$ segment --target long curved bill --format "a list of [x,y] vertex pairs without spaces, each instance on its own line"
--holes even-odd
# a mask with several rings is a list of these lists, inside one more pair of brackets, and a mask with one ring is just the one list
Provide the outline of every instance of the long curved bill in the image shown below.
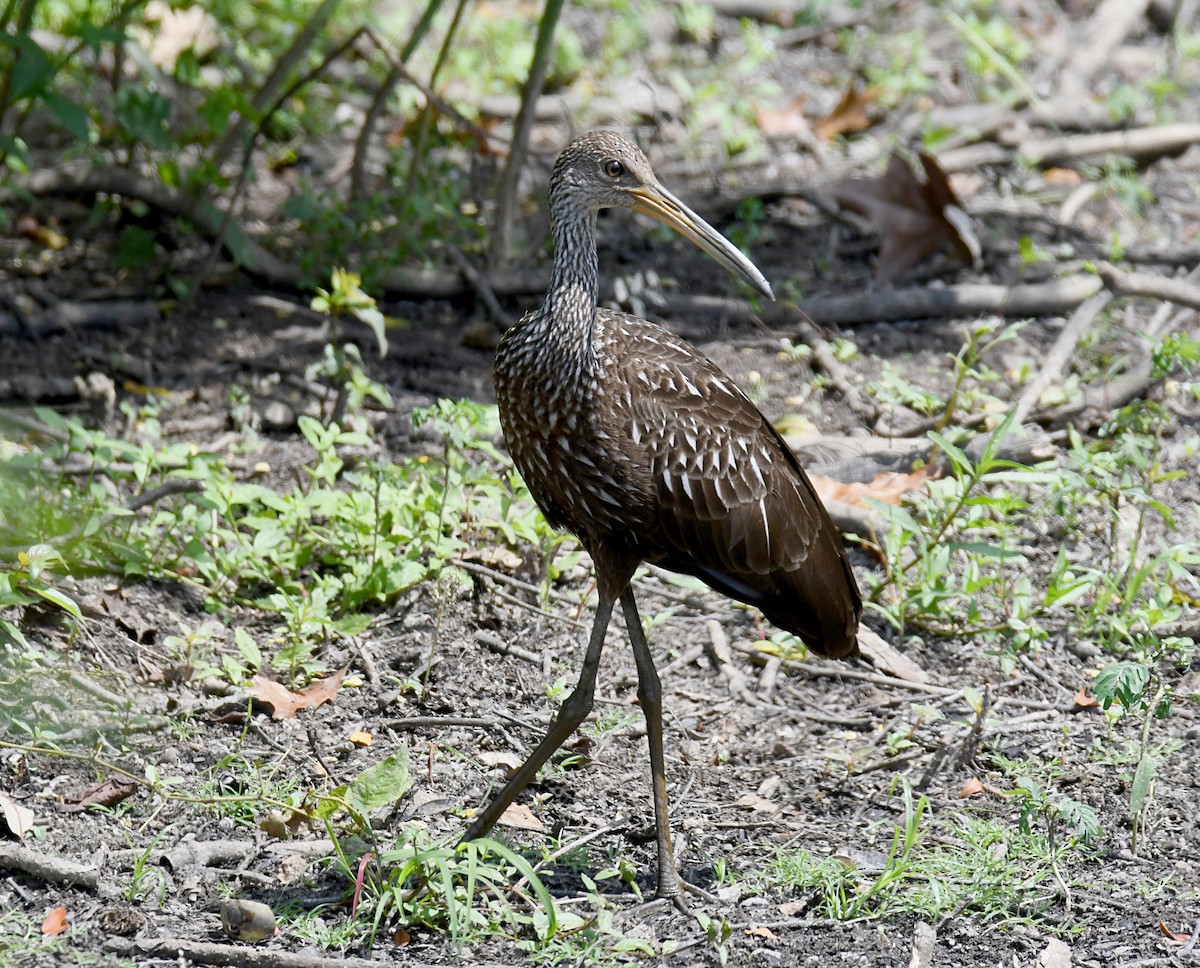
[[760,271],[740,250],[660,184],[631,189],[633,210],[650,216],[669,226],[709,254],[730,271],[744,280],[769,299],[774,300],[772,289]]

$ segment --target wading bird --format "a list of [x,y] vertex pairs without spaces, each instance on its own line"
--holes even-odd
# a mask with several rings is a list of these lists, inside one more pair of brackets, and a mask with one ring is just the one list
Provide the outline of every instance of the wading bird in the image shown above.
[[663,748],[661,687],[629,582],[642,561],[700,578],[717,591],[751,606],[825,656],[842,657],[854,652],[862,602],[839,536],[796,458],[766,418],[718,367],[669,331],[635,316],[598,308],[597,212],[616,206],[650,215],[679,232],[770,299],[774,294],[761,273],[739,250],[659,184],[642,150],[612,132],[591,132],[573,141],[557,160],[548,186],[555,253],[552,282],[543,306],[525,316],[499,342],[494,374],[501,421],[510,454],[549,523],[574,533],[594,561],[599,600],[577,687],[561,708],[543,741],[466,830],[463,841],[483,836],[590,711],[604,639],[614,605],[621,602],[639,676],[638,697],[647,722],[658,855],[657,896],[683,906],[670,831]]

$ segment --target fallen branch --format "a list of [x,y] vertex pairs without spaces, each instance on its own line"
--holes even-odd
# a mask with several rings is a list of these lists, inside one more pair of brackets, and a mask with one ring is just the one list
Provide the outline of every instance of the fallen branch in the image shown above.
[[1200,311],[1200,287],[1184,280],[1166,277],[1150,273],[1124,271],[1108,263],[1099,263],[1096,270],[1104,283],[1115,295],[1155,298]]
[[1006,165],[1018,157],[1040,166],[1066,165],[1088,161],[1102,161],[1110,155],[1126,156],[1141,161],[1180,153],[1200,141],[1200,123],[1177,123],[1150,127],[1052,138],[1026,138],[1011,146],[989,143],[972,145],[947,151],[936,156],[937,163],[948,173],[963,171],[983,165]]
[[0,868],[20,871],[45,882],[81,887],[95,891],[99,884],[99,872],[97,868],[54,856],[40,854],[20,844],[0,842]]
[[258,948],[240,944],[222,944],[190,941],[179,938],[135,939],[111,938],[103,944],[103,951],[125,958],[163,960],[174,963],[190,962],[234,968],[379,968],[380,961],[337,954],[326,958],[307,953],[295,953],[266,948]]

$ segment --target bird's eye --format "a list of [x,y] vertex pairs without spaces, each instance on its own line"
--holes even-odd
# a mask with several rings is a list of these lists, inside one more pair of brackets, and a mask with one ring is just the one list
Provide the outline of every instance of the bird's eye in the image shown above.
[[606,162],[604,166],[605,173],[610,177],[615,179],[620,177],[625,171],[624,167],[620,161],[613,159]]

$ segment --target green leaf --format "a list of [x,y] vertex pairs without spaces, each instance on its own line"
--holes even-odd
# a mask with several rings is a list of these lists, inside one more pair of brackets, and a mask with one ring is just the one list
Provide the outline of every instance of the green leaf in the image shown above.
[[1157,775],[1159,764],[1159,759],[1145,752],[1139,760],[1130,791],[1130,813],[1136,816],[1140,812],[1149,792],[1153,781]]
[[396,753],[362,772],[350,783],[346,798],[363,816],[367,817],[375,810],[400,800],[412,785],[407,754],[400,746]]
[[78,604],[67,595],[53,588],[45,587],[30,586],[30,590],[44,599],[64,610],[77,619],[81,619],[81,613]]
[[1144,697],[1150,677],[1150,668],[1142,663],[1130,661],[1120,661],[1112,663],[1099,672],[1094,685],[1094,693],[1101,702],[1104,709],[1108,709],[1115,698],[1127,709]]
[[48,56],[38,43],[27,33],[11,36],[5,33],[0,33],[0,45],[12,46],[17,52],[16,62],[12,69],[9,96],[15,101],[35,93],[43,87],[53,75],[53,67]]
[[89,120],[86,112],[73,101],[56,92],[47,91],[43,95],[42,99],[72,137],[85,144],[89,142],[91,132]]

